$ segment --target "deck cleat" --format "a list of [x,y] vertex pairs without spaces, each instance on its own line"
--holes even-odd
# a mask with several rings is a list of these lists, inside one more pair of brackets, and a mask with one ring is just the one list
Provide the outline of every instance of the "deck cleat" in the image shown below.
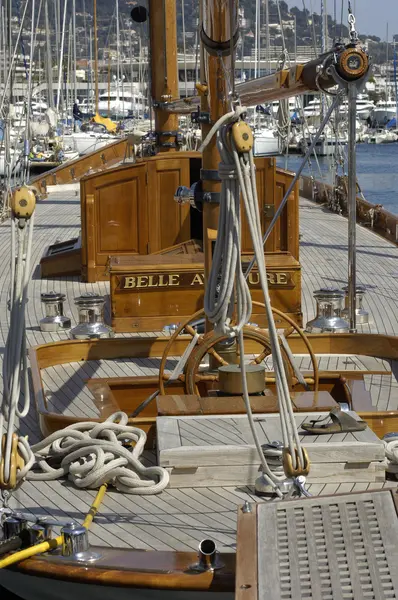
[[99,559],[101,555],[97,553],[90,551],[90,546],[87,528],[76,523],[69,523],[61,529],[62,537],[62,557],[80,562],[91,563]]

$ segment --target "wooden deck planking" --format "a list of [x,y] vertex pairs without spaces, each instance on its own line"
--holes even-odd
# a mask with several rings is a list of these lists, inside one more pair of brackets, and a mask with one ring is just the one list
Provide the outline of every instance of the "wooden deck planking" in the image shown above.
[[[220,550],[228,552],[234,551],[236,532],[236,506],[245,502],[262,502],[249,487],[237,488],[228,487],[167,490],[158,497],[125,496],[111,490],[106,495],[101,512],[96,518],[90,537],[92,543],[147,549],[192,550],[203,537],[214,537]],[[63,241],[78,236],[80,229],[80,199],[72,192],[51,193],[48,200],[38,203],[33,253],[33,278],[30,284],[27,312],[27,335],[29,344],[34,345],[67,338],[69,333],[53,334],[39,331],[39,320],[45,315],[39,294],[54,289],[66,294],[65,311],[76,324],[77,312],[72,299],[86,291],[109,295],[109,283],[84,284],[76,277],[40,280],[37,265],[46,247],[57,240]],[[340,286],[346,283],[347,221],[341,217],[328,213],[306,201],[300,199],[302,240],[301,257],[303,276],[303,302],[304,322],[314,315],[313,291],[320,286]],[[362,330],[398,334],[398,270],[395,266],[398,249],[364,228],[358,228],[358,280],[368,287],[364,304],[371,314],[371,324]],[[91,394],[82,386],[89,377],[126,376],[157,374],[158,360],[140,359],[123,361],[94,361],[64,365],[44,370],[45,387],[53,394],[52,403],[66,414],[88,415],[96,409],[91,403]],[[78,490],[63,481],[48,482],[27,482],[13,495],[11,503],[32,516],[42,514],[64,522],[73,519],[81,521],[94,496],[94,491]],[[334,484],[314,484],[308,487],[312,493],[327,494],[380,488],[384,484],[348,483],[341,486]],[[364,369],[371,365],[361,357],[321,357],[321,368],[346,369]],[[392,410],[398,408],[398,383],[390,384],[384,377],[377,398],[378,404]],[[0,263],[0,304],[6,306],[9,284],[9,261]],[[39,437],[34,405],[20,429],[33,441]],[[5,223],[0,229],[0,246],[3,256],[9,256],[9,224]],[[9,319],[8,311],[3,310],[0,326],[1,343],[5,344]],[[310,368],[309,360],[299,358],[300,368]],[[372,359],[372,368],[381,369],[380,361]],[[223,434],[229,437],[235,431],[232,427]],[[385,487],[397,486],[394,482],[386,482]],[[58,223],[52,222],[55,208]],[[168,367],[173,368],[174,364],[171,360]]]

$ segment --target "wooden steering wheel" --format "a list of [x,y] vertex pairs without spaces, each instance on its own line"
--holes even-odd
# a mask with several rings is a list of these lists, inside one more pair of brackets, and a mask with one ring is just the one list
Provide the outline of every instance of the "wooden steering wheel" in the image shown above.
[[[201,381],[217,381],[218,375],[207,373],[203,374],[199,373],[200,362],[207,353],[211,354],[219,364],[224,366],[228,364],[216,351],[215,346],[229,338],[225,335],[215,335],[213,331],[199,337],[196,348],[192,352],[185,367],[185,374],[181,374],[178,379],[185,383],[185,390],[187,394],[198,394],[197,383]],[[163,353],[159,369],[159,388],[161,396],[165,394],[165,382],[169,380],[169,375],[165,373],[165,365],[174,342],[180,333],[184,330],[193,337],[196,333],[190,322],[204,316],[203,308],[181,323],[170,338]],[[295,330],[303,340],[308,350],[313,367],[314,391],[318,391],[319,377],[317,360],[307,337],[291,318],[277,309],[272,309],[274,314],[281,317],[291,325],[283,331],[286,338]],[[271,343],[266,331],[250,326],[245,326],[243,332],[245,338],[256,342],[263,346],[262,352],[252,360],[250,364],[260,364],[265,358],[271,354]],[[286,350],[281,346],[282,357],[285,365],[289,388],[293,387],[294,370]],[[253,305],[265,308],[265,304],[253,301]]]

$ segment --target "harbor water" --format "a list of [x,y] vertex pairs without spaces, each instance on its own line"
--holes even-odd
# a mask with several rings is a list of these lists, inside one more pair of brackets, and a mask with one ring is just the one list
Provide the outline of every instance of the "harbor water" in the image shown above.
[[[386,144],[371,144],[363,143],[357,145],[357,174],[358,182],[367,201],[376,204],[380,204],[389,212],[398,215],[398,143]],[[318,157],[319,165],[326,182],[332,183],[332,157]],[[303,174],[310,175],[319,180],[320,176],[316,160],[312,157],[310,166],[306,166]],[[302,160],[299,155],[289,155],[287,165],[289,170],[296,171]],[[279,158],[277,163],[281,166],[285,166],[284,158]]]

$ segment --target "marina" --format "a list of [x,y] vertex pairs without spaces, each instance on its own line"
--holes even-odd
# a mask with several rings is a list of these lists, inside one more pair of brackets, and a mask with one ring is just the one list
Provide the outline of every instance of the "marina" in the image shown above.
[[[84,103],[77,100],[77,33],[75,0],[69,17],[67,2],[55,9],[55,50],[67,64],[64,90],[61,66],[52,80],[52,52],[46,52],[47,102],[32,99],[33,40],[41,17],[48,27],[50,3],[44,1],[44,18],[34,0],[27,0],[20,21],[21,33],[28,5],[32,10],[27,100],[14,119],[13,56],[4,41],[12,40],[12,6],[0,2],[8,33],[1,31],[4,73],[0,81],[3,135],[0,242],[4,258],[0,270],[0,311],[2,354],[0,426],[0,592],[26,600],[65,600],[72,595],[121,600],[150,598],[253,600],[394,598],[398,593],[396,540],[398,519],[398,212],[395,188],[396,127],[385,128],[375,116],[397,105],[390,92],[382,104],[362,94],[373,72],[370,51],[357,31],[354,9],[348,2],[344,26],[331,41],[325,0],[318,19],[320,50],[300,61],[289,63],[280,1],[241,3],[236,0],[198,2],[198,29],[190,47],[197,50],[195,69],[179,63],[178,43],[186,50],[187,2],[151,0],[129,9],[132,27],[139,32],[138,82],[133,81],[132,35],[130,31],[130,82],[121,46],[124,11],[117,0],[108,33],[107,89],[102,85],[97,0],[93,0],[89,48],[91,72]],[[277,9],[284,55],[272,61],[269,8]],[[244,19],[253,18],[253,56],[246,75],[244,49],[238,37],[251,28]],[[115,79],[111,69],[111,38],[116,43]],[[189,96],[189,76],[196,82]]]

